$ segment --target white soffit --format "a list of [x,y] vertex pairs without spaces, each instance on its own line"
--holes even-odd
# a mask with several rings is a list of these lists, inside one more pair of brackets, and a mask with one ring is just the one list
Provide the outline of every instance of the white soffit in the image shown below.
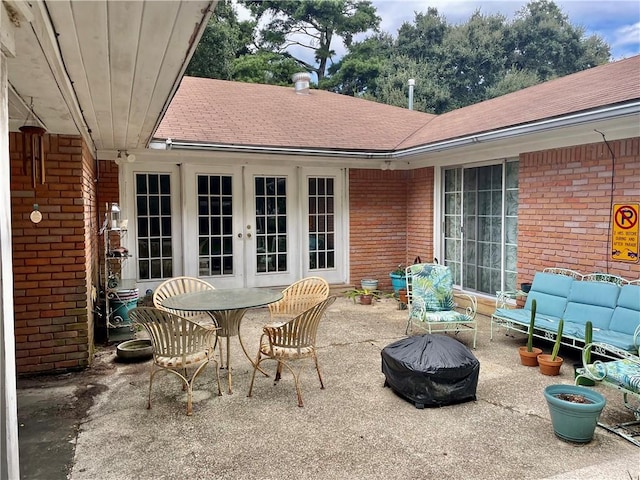
[[24,105],[33,99],[35,112],[50,133],[83,134],[91,147],[98,151],[144,148],[172,97],[217,0],[161,1],[103,1],[54,0],[32,2],[33,22],[17,28],[16,57],[9,60],[10,106],[10,128],[15,131],[26,119]]

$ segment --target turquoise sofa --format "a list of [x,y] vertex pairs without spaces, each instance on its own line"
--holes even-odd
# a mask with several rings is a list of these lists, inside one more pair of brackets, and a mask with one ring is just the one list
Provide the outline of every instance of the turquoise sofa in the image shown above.
[[[534,336],[555,341],[559,319],[564,320],[561,344],[579,349],[584,348],[585,323],[590,320],[593,325],[593,342],[605,343],[625,351],[637,354],[640,343],[640,284],[636,282],[625,282],[621,285],[608,282],[577,279],[570,276],[545,272],[537,272],[534,277],[524,308],[497,308],[491,318],[491,339],[495,328],[501,327],[528,334],[531,312],[531,305],[534,299],[537,303]],[[592,274],[583,278],[594,278]]]

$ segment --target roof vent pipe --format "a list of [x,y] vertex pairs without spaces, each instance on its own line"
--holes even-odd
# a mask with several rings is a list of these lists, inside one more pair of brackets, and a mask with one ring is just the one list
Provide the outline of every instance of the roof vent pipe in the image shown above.
[[409,79],[408,81],[409,91],[408,109],[413,111],[413,98],[415,82],[415,79]]
[[309,95],[309,88],[311,77],[309,73],[305,72],[301,72],[293,75],[292,80],[295,86],[295,93],[303,95]]

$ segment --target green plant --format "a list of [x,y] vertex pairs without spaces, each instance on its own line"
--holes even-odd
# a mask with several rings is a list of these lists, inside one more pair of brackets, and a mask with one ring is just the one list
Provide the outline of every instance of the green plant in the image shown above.
[[533,298],[531,306],[531,313],[529,329],[528,333],[527,346],[527,352],[533,352],[533,336],[534,330],[535,318],[537,303]]
[[[585,327],[585,345],[587,345],[591,343],[592,342],[593,330],[592,322],[591,321],[587,321]],[[591,349],[588,349],[585,353],[585,361],[587,365],[590,364],[591,353]]]
[[556,338],[552,352],[551,357],[551,361],[555,361],[559,351],[560,347],[561,339],[563,331],[563,323],[564,325],[563,319],[559,319],[557,334]]
[[405,276],[406,274],[406,268],[404,264],[398,264],[398,265],[395,270],[392,271],[391,274],[402,276]]
[[374,298],[379,300],[381,294],[378,290],[360,289],[352,289],[344,292],[344,296],[351,299],[355,302],[358,297],[370,295]]

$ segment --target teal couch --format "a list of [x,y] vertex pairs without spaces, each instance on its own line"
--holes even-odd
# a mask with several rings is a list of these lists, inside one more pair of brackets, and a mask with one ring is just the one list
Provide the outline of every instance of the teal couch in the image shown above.
[[537,272],[534,277],[524,308],[497,308],[491,318],[491,339],[496,326],[528,334],[533,299],[537,302],[534,336],[554,341],[560,318],[564,320],[561,344],[579,349],[583,349],[586,322],[591,321],[593,325],[593,342],[605,343],[626,351],[637,354],[640,343],[640,285],[635,282],[621,285],[607,282],[583,280],[553,273]]

